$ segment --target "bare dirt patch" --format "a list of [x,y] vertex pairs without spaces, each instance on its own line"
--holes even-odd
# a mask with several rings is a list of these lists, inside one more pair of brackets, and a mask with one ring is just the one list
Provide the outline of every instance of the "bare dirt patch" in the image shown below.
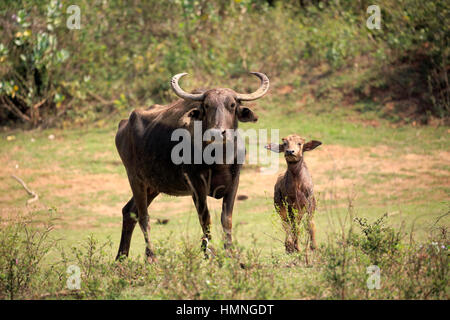
[[[416,187],[432,189],[432,186],[438,184],[445,187],[450,187],[450,171],[438,169],[443,163],[450,165],[450,152],[442,151],[427,155],[413,154],[406,154],[396,157],[392,156],[393,150],[387,146],[365,149],[348,147],[336,145],[324,145],[310,153],[306,154],[305,159],[315,184],[315,192],[325,194],[331,192],[337,200],[347,198],[350,191],[362,188],[369,194],[378,196],[372,200],[374,201],[383,196],[404,194],[410,191],[412,196]],[[238,192],[254,197],[267,195],[272,196],[273,192],[273,186],[279,174],[284,172],[286,167],[284,159],[280,155],[280,166],[279,173],[271,175],[258,174],[256,170],[244,170],[241,176],[241,182]],[[442,199],[442,195],[436,192],[429,195],[432,199]]]
[[[354,148],[336,145],[324,145],[304,156],[315,183],[315,192],[324,198],[332,197],[336,200],[345,200],[353,190],[365,190],[369,197],[368,202],[379,203],[385,197],[402,195],[402,202],[415,197],[420,191],[415,191],[418,187],[431,189],[425,200],[442,199],[446,196],[442,191],[432,191],[434,186],[450,187],[450,173],[444,168],[450,164],[450,152],[440,151],[426,155],[414,154],[406,154],[394,157],[390,147],[362,148]],[[53,164],[47,167],[43,164],[42,168],[37,170],[26,168],[16,168],[11,165],[3,168],[0,172],[0,189],[5,191],[0,194],[0,205],[2,216],[11,212],[8,208],[24,208],[27,193],[9,176],[13,173],[21,177],[31,188],[41,195],[39,203],[47,208],[52,206],[56,199],[64,199],[63,203],[57,207],[62,222],[71,221],[70,228],[87,228],[93,226],[100,217],[117,217],[117,225],[121,224],[121,209],[132,195],[125,174],[87,174],[83,172],[66,172]],[[278,172],[270,175],[262,174],[259,168],[249,166],[242,171],[238,194],[247,197],[245,200],[237,201],[237,205],[242,202],[265,198],[270,200],[273,195],[273,187],[277,178],[286,168],[284,158],[280,155]],[[152,218],[170,218],[185,211],[195,211],[190,197],[173,197],[161,195],[154,200],[149,210]],[[208,201],[211,210],[220,211],[220,201],[212,199]],[[255,209],[264,211],[265,206]],[[8,160],[3,155],[1,160]],[[337,205],[345,205],[344,201]]]

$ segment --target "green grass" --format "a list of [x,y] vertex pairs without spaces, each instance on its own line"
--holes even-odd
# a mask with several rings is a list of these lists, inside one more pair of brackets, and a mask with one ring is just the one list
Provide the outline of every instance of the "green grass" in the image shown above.
[[[312,172],[314,182],[322,187],[316,189],[318,208],[315,215],[318,242],[323,248],[317,259],[326,259],[331,237],[335,241],[343,226],[346,231],[351,225],[348,215],[348,206],[351,202],[353,215],[374,221],[387,212],[389,225],[405,232],[404,239],[408,239],[412,230],[414,239],[426,244],[438,218],[440,225],[448,227],[450,220],[447,214],[449,209],[448,167],[447,160],[442,158],[442,152],[449,149],[446,127],[416,127],[407,125],[394,128],[387,120],[379,120],[379,127],[364,126],[363,118],[354,109],[320,113],[316,104],[301,111],[292,108],[298,96],[292,95],[288,97],[271,96],[260,101],[255,109],[260,119],[257,124],[244,124],[242,128],[280,128],[280,136],[298,132],[308,138],[322,140],[324,148],[331,146],[358,151],[348,159],[338,153],[332,155],[336,162],[343,161],[343,165],[321,169],[320,162],[329,160],[330,154],[324,152],[315,154],[318,172]],[[192,203],[177,197],[159,196],[150,207],[150,218],[170,218],[169,224],[161,225],[152,221],[151,239],[161,260],[159,267],[132,275],[152,278],[150,286],[130,283],[121,287],[116,297],[88,288],[83,298],[259,298],[342,298],[325,279],[327,270],[318,261],[305,267],[303,255],[287,256],[284,252],[284,235],[278,218],[273,209],[272,196],[273,184],[254,181],[255,167],[243,167],[239,192],[246,195],[252,190],[261,190],[244,201],[236,201],[233,218],[233,237],[235,244],[243,250],[240,260],[255,266],[246,276],[230,261],[223,267],[213,267],[211,281],[216,281],[218,287],[208,287],[201,276],[190,279],[194,272],[207,276],[209,265],[201,260],[200,245],[201,229]],[[45,257],[43,268],[54,265],[61,269],[61,251],[71,252],[71,248],[81,249],[91,234],[101,243],[110,240],[112,245],[106,246],[99,265],[106,269],[100,272],[97,280],[116,286],[121,281],[108,265],[114,260],[120,238],[121,226],[121,208],[131,196],[125,172],[114,146],[114,138],[118,118],[114,118],[103,128],[94,124],[80,128],[35,130],[27,131],[14,130],[0,135],[1,158],[5,160],[0,177],[0,184],[10,196],[1,198],[1,207],[4,217],[11,213],[7,208],[15,208],[20,212],[26,212],[25,203],[28,197],[22,187],[8,175],[15,173],[40,195],[36,221],[44,222],[48,208],[55,208],[55,230],[50,234],[60,242]],[[220,201],[209,199],[212,221],[212,244],[217,250],[221,248]],[[142,263],[145,248],[142,233],[137,226],[132,240],[129,263]],[[419,158],[418,167],[404,168],[397,172],[383,172],[385,163],[395,164],[407,153]],[[351,271],[352,278],[347,281],[356,281],[353,298],[366,298],[373,295],[358,287],[366,277],[364,268]],[[152,289],[155,281],[174,281],[183,285],[160,291]],[[178,270],[183,279],[167,279],[159,272],[170,266]],[[63,281],[56,279],[48,290],[55,294],[66,287]],[[198,269],[189,271],[184,261],[191,253]],[[231,279],[239,279],[239,285],[219,276],[220,270],[231,273]],[[43,290],[35,289],[23,297],[39,297]],[[341,180],[356,181],[357,187],[350,185],[334,185]],[[420,169],[421,161],[435,161],[424,169]],[[193,293],[197,285],[201,288],[197,295]],[[7,136],[14,135],[15,139],[7,142]],[[375,297],[390,297],[384,292]],[[405,293],[398,293],[395,297],[405,297]],[[54,141],[48,138],[53,133]],[[110,276],[100,276],[112,272]]]
[[[34,212],[32,227],[46,223],[49,210],[53,213],[55,228],[50,234],[58,240],[58,246],[50,246],[41,270],[27,269],[25,265],[8,269],[16,254],[28,259],[34,252],[14,252],[29,242],[18,242],[1,225],[4,255],[0,257],[0,285],[10,276],[28,272],[37,276],[20,298],[39,298],[44,292],[54,299],[65,286],[67,261],[96,269],[90,280],[85,271],[83,292],[71,298],[446,298],[439,275],[447,260],[428,252],[427,263],[420,265],[424,253],[402,251],[398,254],[396,245],[391,245],[384,272],[392,278],[380,293],[364,291],[368,259],[362,248],[343,240],[350,228],[349,211],[372,222],[387,212],[389,225],[405,231],[405,239],[410,236],[428,248],[432,240],[448,243],[435,235],[437,224],[449,228],[449,151],[448,106],[444,86],[447,52],[440,22],[435,12],[449,12],[445,1],[430,2],[425,6],[419,0],[407,0],[397,4],[387,1],[381,3],[386,15],[382,32],[361,28],[367,13],[359,4],[331,2],[321,9],[312,4],[301,9],[296,0],[268,7],[257,1],[232,1],[224,6],[203,1],[163,2],[139,2],[133,7],[118,1],[93,7],[89,1],[79,0],[83,14],[82,30],[67,33],[65,23],[48,22],[46,3],[37,5],[32,0],[0,6],[6,17],[23,9],[31,15],[19,23],[4,18],[5,34],[1,59],[5,61],[0,82],[3,96],[31,96],[34,103],[48,97],[49,102],[41,107],[42,121],[57,111],[56,129],[23,131],[10,122],[11,114],[2,112],[3,124],[14,125],[0,133],[0,214],[2,218]],[[250,195],[246,201],[236,201],[233,219],[235,244],[242,249],[240,258],[228,259],[220,255],[216,262],[204,261],[199,250],[201,233],[197,215],[190,200],[160,195],[150,208],[151,219],[170,218],[169,224],[161,225],[152,221],[151,238],[161,259],[157,266],[144,266],[143,261],[144,243],[142,233],[137,226],[132,242],[130,259],[121,265],[113,262],[119,241],[121,228],[121,207],[132,197],[125,171],[113,143],[118,121],[129,114],[131,107],[166,102],[175,98],[170,89],[169,78],[179,72],[191,73],[182,82],[182,88],[222,86],[249,92],[255,89],[257,81],[246,73],[253,70],[267,73],[271,82],[270,93],[255,103],[248,103],[260,118],[256,124],[241,124],[242,129],[280,129],[280,137],[294,133],[323,142],[321,148],[306,157],[315,183],[318,208],[315,216],[320,250],[313,264],[306,264],[304,253],[290,257],[284,253],[283,234],[272,204],[273,178],[260,179],[257,165],[246,165],[242,172],[239,194]],[[70,58],[64,63],[53,65],[47,49],[40,62],[29,55],[39,49],[36,36],[44,31],[57,37],[58,49],[66,49]],[[221,248],[220,201],[210,199],[213,245]],[[27,207],[28,195],[10,174],[16,174],[39,194],[39,202]],[[92,234],[99,242],[112,241],[102,252],[84,259],[94,244],[85,241]],[[16,73],[29,80],[18,83],[18,92],[10,92],[14,86],[6,83]],[[24,30],[31,32],[28,45],[18,45],[16,40],[25,39]],[[55,93],[65,98],[54,109],[51,101]],[[40,64],[41,77],[29,77]],[[440,273],[423,269],[423,265],[436,266]],[[30,61],[29,70],[24,70],[23,57]],[[429,120],[441,125],[419,126]],[[48,96],[37,96],[37,92],[48,89]],[[349,269],[341,269],[349,260],[354,264]],[[29,100],[20,107],[33,107]],[[357,256],[346,256],[346,248]],[[70,258],[60,257],[63,250]]]
[[[407,152],[412,153],[424,154],[432,150],[448,150],[450,144],[448,137],[447,127],[420,127],[406,126],[394,127],[387,121],[380,120],[380,127],[365,126],[362,121],[351,120],[350,115],[361,118],[356,112],[351,110],[336,110],[332,112],[316,114],[307,108],[290,113],[283,110],[285,105],[279,106],[275,103],[265,101],[260,103],[264,111],[257,124],[256,128],[280,128],[280,136],[296,132],[321,141],[328,144],[336,144],[354,147],[367,147],[386,146],[393,147],[396,154]],[[251,125],[246,125],[242,128],[255,128]],[[316,106],[311,106],[311,110],[317,110]],[[289,101],[292,105],[295,101]]]

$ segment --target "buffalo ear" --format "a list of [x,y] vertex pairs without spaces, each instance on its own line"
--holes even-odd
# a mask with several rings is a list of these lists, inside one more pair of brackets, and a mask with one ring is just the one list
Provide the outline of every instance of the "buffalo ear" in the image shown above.
[[284,144],[279,144],[271,143],[265,146],[265,148],[269,150],[277,153],[281,153],[284,152]]
[[310,151],[314,149],[323,143],[319,142],[321,141],[312,140],[303,145],[303,151]]
[[250,108],[240,106],[237,111],[237,116],[239,121],[244,122],[255,122],[259,119],[258,118]]
[[192,121],[201,120],[202,120],[203,114],[202,110],[198,108],[192,108],[181,117],[179,121],[179,124],[184,127],[188,127],[191,125]]

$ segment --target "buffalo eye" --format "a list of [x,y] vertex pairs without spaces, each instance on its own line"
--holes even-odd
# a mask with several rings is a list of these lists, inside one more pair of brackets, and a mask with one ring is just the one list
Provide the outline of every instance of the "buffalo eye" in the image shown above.
[[195,109],[194,111],[193,109],[190,113],[190,116],[193,118],[198,119],[200,116],[200,111]]

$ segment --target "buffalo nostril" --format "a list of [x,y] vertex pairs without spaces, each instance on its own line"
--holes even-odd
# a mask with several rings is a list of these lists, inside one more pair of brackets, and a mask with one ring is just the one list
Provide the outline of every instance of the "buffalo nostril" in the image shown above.
[[[226,130],[221,129],[217,128],[213,128],[208,130],[211,137],[211,138],[217,141],[222,140],[226,137],[225,132],[226,134]],[[214,138],[212,138],[213,136]]]

